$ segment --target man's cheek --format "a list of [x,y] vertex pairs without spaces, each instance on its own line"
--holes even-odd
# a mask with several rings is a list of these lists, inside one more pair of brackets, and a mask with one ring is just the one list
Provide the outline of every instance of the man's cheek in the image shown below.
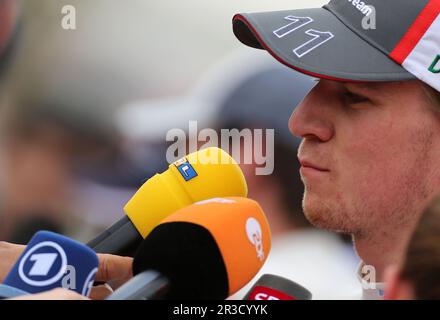
[[386,189],[387,181],[393,177],[393,173],[396,169],[396,161],[392,160],[393,156],[390,154],[390,150],[382,149],[376,144],[371,143],[359,144],[348,145],[345,149],[346,159],[339,158],[337,162],[338,165],[334,174],[335,184],[340,186],[343,191],[352,194],[356,197],[355,193],[363,197],[378,192],[382,192]]
[[[358,132],[363,134],[353,136],[349,141],[341,144],[341,156],[336,158],[341,164],[344,163],[346,169],[350,170],[352,168],[357,172],[362,174],[377,171],[385,171],[393,168],[393,164],[401,158],[402,152],[401,144],[394,141],[404,139],[403,135],[397,135],[395,138],[393,134],[384,135],[386,134],[365,135],[365,132]],[[388,130],[380,128],[379,132]]]

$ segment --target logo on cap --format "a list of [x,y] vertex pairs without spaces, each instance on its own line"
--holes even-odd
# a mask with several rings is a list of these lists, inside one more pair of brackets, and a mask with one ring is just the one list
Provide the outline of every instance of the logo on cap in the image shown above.
[[179,172],[181,174],[185,181],[189,181],[199,175],[197,173],[191,164],[184,158],[183,159],[176,161],[174,164]]
[[433,73],[440,73],[440,54],[438,54],[432,63],[429,68],[429,71]]
[[357,8],[360,12],[366,16],[369,16],[373,11],[372,7],[368,5],[364,2],[359,0],[348,0],[351,4]]
[[264,260],[264,251],[262,239],[262,232],[261,227],[259,223],[256,219],[252,217],[247,220],[246,225],[246,230],[247,236],[249,240],[255,248],[256,250],[258,259],[262,261]]
[[22,259],[20,261],[18,269],[19,275],[23,282],[29,285],[42,287],[50,285],[60,280],[65,273],[67,268],[67,257],[65,252],[61,246],[54,242],[50,241],[45,241],[40,243],[39,243],[26,252]]

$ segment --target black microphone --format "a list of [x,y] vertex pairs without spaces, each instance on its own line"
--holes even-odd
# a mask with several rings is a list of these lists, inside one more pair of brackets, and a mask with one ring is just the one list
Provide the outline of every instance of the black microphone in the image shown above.
[[310,291],[298,284],[288,279],[278,276],[269,274],[265,274],[256,282],[245,297],[244,300],[312,300],[312,295]]
[[88,246],[98,253],[108,253],[123,256],[133,256],[133,254],[137,249],[143,239],[143,238],[128,216],[124,216],[124,217],[107,229],[94,239],[87,243]]
[[110,295],[106,300],[156,300],[165,298],[169,288],[169,280],[165,277],[159,273],[154,271],[145,271],[138,274],[131,279],[117,290]]
[[213,197],[232,196],[247,196],[247,185],[243,174],[237,163],[223,150],[213,147],[192,153],[170,165],[168,170],[149,179],[144,184],[127,203],[124,208],[126,215],[120,220],[93,240],[88,243],[89,247],[100,253],[107,253],[125,256],[133,256],[137,248],[145,237],[165,218],[174,212],[197,201],[208,199]]
[[268,223],[260,206],[255,201],[245,198],[229,197],[208,200],[197,203],[181,210],[166,219],[150,233],[140,246],[133,260],[133,271],[134,277],[109,296],[107,300],[119,300],[134,299],[138,300],[153,299],[224,299],[239,290],[257,274],[268,256],[270,248],[270,233]]

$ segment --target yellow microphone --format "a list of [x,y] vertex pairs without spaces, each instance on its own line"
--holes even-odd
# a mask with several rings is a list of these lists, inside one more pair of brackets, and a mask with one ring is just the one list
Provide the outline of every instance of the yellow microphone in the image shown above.
[[112,226],[87,244],[98,253],[108,253],[122,255],[133,256],[137,248],[144,238],[164,219],[178,210],[199,201],[217,197],[226,197],[230,196],[247,197],[247,185],[243,174],[238,164],[228,153],[219,148],[211,147],[190,154],[171,164],[165,172],[155,175],[147,181],[142,186],[127,203],[124,208],[126,215]]

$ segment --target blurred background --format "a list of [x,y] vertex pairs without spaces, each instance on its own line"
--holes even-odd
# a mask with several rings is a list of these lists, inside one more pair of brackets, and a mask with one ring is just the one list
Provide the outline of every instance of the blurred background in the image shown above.
[[[62,233],[82,241],[87,242],[123,215],[122,207],[146,179],[166,168],[166,132],[173,128],[188,129],[188,120],[197,120],[200,128],[275,128],[275,170],[271,176],[255,176],[254,163],[243,167],[249,187],[249,196],[260,202],[268,216],[274,237],[274,248],[266,270],[298,281],[320,297],[338,297],[334,293],[335,286],[342,286],[341,292],[356,288],[355,271],[358,262],[349,243],[341,237],[312,228],[304,218],[301,209],[302,185],[298,175],[296,152],[299,141],[288,134],[287,123],[290,113],[313,86],[310,78],[300,75],[278,63],[265,52],[245,47],[233,36],[231,19],[235,13],[321,6],[328,2],[315,0],[299,1],[275,0],[271,1],[229,0],[218,1],[74,0],[12,0],[18,14],[13,16],[16,22],[6,63],[1,66],[0,151],[0,239],[25,244],[37,230],[44,229]],[[76,10],[76,30],[62,29],[62,7],[72,4]],[[321,270],[324,262],[328,271]]]

